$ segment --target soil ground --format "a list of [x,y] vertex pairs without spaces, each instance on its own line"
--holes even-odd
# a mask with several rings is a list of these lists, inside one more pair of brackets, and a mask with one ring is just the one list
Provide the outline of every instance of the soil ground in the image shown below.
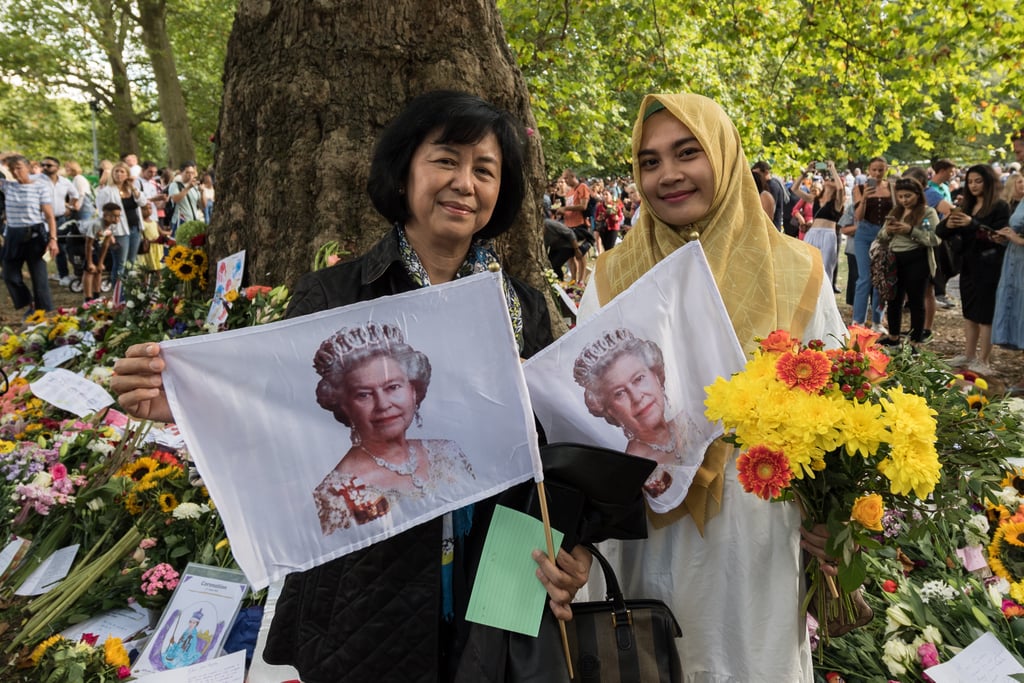
[[[957,278],[947,285],[947,293],[958,305],[950,309],[937,308],[933,329],[934,339],[927,348],[941,357],[948,358],[963,353],[964,339],[963,319],[959,305]],[[999,386],[1024,383],[1024,353],[996,347],[993,351],[990,362],[995,376],[986,379],[995,380],[993,388],[996,394],[1000,392]],[[68,307],[78,305],[82,296],[73,293],[66,287],[59,287],[56,282],[50,281],[51,290],[57,307]],[[19,327],[21,323],[11,306],[9,297],[3,291],[0,295],[0,328],[6,326]],[[846,292],[835,294],[840,311],[847,322],[851,320],[851,307],[846,304]],[[841,255],[838,281],[845,290],[847,277],[845,256]],[[903,326],[905,330],[909,325],[909,315],[905,311]],[[49,269],[54,270],[55,266],[52,262]]]

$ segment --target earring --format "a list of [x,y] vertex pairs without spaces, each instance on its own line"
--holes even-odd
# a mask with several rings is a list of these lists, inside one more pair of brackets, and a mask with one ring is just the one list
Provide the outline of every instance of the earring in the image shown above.
[[357,430],[353,426],[350,430],[350,436],[351,442],[353,447],[359,447],[362,441],[361,436]]
[[422,428],[423,422],[419,409],[417,408],[414,414],[414,418],[415,424],[417,428]]

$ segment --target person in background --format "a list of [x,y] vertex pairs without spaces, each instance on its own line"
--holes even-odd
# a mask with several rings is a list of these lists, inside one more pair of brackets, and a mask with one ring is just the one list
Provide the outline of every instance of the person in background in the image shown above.
[[92,219],[95,215],[96,211],[93,188],[83,173],[80,165],[74,161],[69,161],[64,164],[66,177],[70,180],[78,192],[80,199],[79,207],[74,217],[80,224]]
[[196,166],[194,161],[185,161],[180,168],[180,175],[168,187],[166,191],[169,201],[173,202],[173,210],[170,219],[172,237],[180,225],[186,222],[196,220],[202,220],[202,212],[199,205],[201,193],[196,175]]
[[764,182],[760,174],[752,170],[752,174],[760,199],[761,205],[769,219],[773,218],[775,213],[775,199],[773,195],[765,189]]
[[[35,310],[52,311],[53,305],[47,275],[47,265],[44,256],[55,257],[58,252],[57,227],[52,205],[53,195],[51,187],[42,179],[33,179],[30,173],[31,165],[28,159],[20,155],[11,155],[6,160],[6,165],[14,180],[1,180],[0,185],[4,195],[4,206],[7,224],[4,234],[3,259],[3,277],[16,312],[26,317]],[[24,282],[22,270],[27,264],[32,285],[31,291]]]
[[780,232],[784,230],[785,208],[789,200],[789,194],[780,180],[772,175],[772,167],[767,161],[761,160],[753,165],[752,170],[761,177],[764,187],[773,197],[775,201],[775,211],[772,217],[772,223]]
[[880,322],[884,306],[872,284],[869,251],[872,243],[878,235],[885,218],[893,208],[894,202],[891,184],[887,179],[888,163],[883,157],[875,157],[869,163],[868,172],[869,176],[863,185],[856,185],[854,191],[855,217],[857,221],[857,229],[854,236],[858,270],[853,312],[853,325],[866,325],[868,318],[868,301],[871,300],[873,305],[870,314],[870,321],[873,330],[881,334],[889,333]]
[[209,171],[203,174],[200,189],[200,207],[203,213],[204,219],[207,224],[211,223],[215,197],[215,191],[213,183],[213,176]]
[[[998,235],[1006,241],[1006,251],[997,291],[992,336],[993,343],[1002,347],[1024,352],[1024,201],[1019,201],[1010,217],[1008,226],[999,230]],[[1014,165],[1024,161],[1024,129],[1012,136],[1013,149],[1017,160]],[[1009,393],[1014,396],[1024,396],[1024,374],[1023,372],[1009,388]],[[1022,178],[1019,170],[1011,175],[1008,184],[1018,181]],[[1024,359],[1017,364],[1018,369],[1024,368]]]
[[999,196],[999,182],[991,166],[980,164],[968,168],[966,176],[966,190],[962,204],[939,223],[935,231],[941,239],[950,241],[954,249],[961,254],[960,290],[964,322],[965,343],[964,352],[950,359],[950,364],[956,367],[964,367],[980,375],[986,376],[992,373],[989,362],[992,345],[992,327],[997,289],[1001,272],[1006,239],[998,232],[1009,224],[1009,207]]
[[105,269],[106,256],[115,245],[114,230],[120,222],[122,210],[118,204],[112,202],[106,204],[102,207],[100,221],[90,221],[85,227],[83,234],[85,241],[85,266],[82,280],[84,301],[88,302],[101,295],[102,289],[102,276]]
[[[61,166],[59,159],[48,155],[41,160],[42,178],[50,187],[53,194],[52,207],[57,225],[58,237],[62,232],[62,226],[69,221],[73,220],[80,205],[81,198],[74,184],[67,178],[59,174]],[[71,280],[69,272],[66,248],[62,241],[58,238],[58,253],[56,257],[57,274],[50,276],[52,280],[57,280],[60,286],[67,286]]]

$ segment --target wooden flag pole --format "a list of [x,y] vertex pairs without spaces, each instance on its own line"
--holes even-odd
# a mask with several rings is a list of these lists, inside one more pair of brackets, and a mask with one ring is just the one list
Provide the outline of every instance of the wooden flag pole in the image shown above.
[[[544,527],[547,550],[547,554],[553,563],[557,560],[553,542],[549,514],[547,504],[544,481],[537,482],[538,495],[540,503],[541,514]],[[570,680],[574,679],[574,674],[565,622],[556,619],[559,626],[562,643]]]

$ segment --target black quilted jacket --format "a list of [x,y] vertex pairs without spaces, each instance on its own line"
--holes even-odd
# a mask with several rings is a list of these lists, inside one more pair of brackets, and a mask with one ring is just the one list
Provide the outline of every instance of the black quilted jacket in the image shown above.
[[[447,625],[440,615],[440,561],[441,519],[436,519],[387,540],[301,573],[289,574],[279,598],[263,657],[270,664],[290,664],[298,670],[304,683],[434,683],[438,681],[501,681],[509,634],[463,621],[464,613],[486,531],[497,499],[516,507],[528,484],[475,505],[472,532],[456,546],[454,577],[455,621]],[[392,230],[364,255],[352,261],[306,275],[297,284],[287,314],[292,317],[415,289],[400,259],[396,232]],[[540,293],[512,278],[523,309],[525,358],[552,341],[547,307]]]

